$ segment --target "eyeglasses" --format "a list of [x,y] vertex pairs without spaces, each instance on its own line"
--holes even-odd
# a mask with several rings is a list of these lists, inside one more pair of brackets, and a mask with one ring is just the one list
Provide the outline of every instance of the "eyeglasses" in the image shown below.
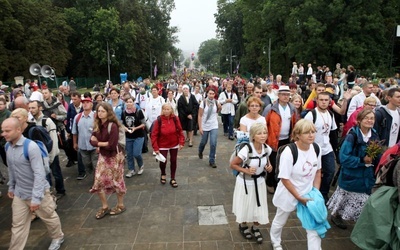
[[304,135],[313,135],[317,132],[315,131],[311,131],[302,133]]

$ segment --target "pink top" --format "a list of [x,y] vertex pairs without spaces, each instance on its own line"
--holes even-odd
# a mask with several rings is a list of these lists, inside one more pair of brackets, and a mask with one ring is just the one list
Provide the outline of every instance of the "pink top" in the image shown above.
[[351,128],[357,124],[357,120],[356,120],[358,113],[362,111],[364,107],[362,106],[355,110],[350,116],[343,128],[342,135],[342,137],[346,135],[350,129]]

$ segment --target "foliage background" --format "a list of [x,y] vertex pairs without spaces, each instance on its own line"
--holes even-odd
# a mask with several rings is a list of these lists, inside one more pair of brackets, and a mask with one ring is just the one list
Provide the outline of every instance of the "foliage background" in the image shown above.
[[173,59],[179,60],[181,51],[173,46],[177,41],[177,27],[170,27],[170,13],[175,7],[174,0],[25,0],[0,0],[0,29],[3,33],[0,37],[0,79],[5,81],[12,80],[14,76],[22,75],[26,78],[32,78],[28,70],[32,63],[52,66],[56,71],[56,75],[74,77],[82,76],[89,77],[103,76],[108,79],[107,42],[108,40],[110,52],[116,56],[111,58],[111,74],[119,76],[119,72],[127,72],[130,80],[134,77],[150,75],[150,64],[157,65],[159,72],[170,71]]
[[276,74],[281,74],[287,77],[291,70],[292,62],[303,63],[306,69],[308,63],[312,63],[314,69],[319,65],[328,65],[332,70],[339,61],[345,67],[350,64],[356,67],[358,73],[369,75],[373,72],[377,72],[381,75],[391,75],[400,69],[400,37],[395,37],[396,26],[400,23],[400,1],[396,0],[280,0],[218,0],[218,11],[215,15],[218,33],[219,51],[213,58],[209,58],[210,50],[205,51],[201,48],[213,47],[207,45],[216,41],[206,41],[199,49],[199,59],[203,65],[210,61],[217,60],[223,73],[230,71],[229,67],[231,52],[240,63],[240,72],[256,74],[264,76],[268,74],[268,55],[269,39],[271,39],[271,73]]
[[[400,21],[400,1],[396,0],[218,0],[218,10],[214,17],[217,27],[217,37],[203,42],[197,54],[195,65],[201,64],[205,69],[224,74],[234,71],[240,61],[240,73],[244,73],[264,76],[269,73],[268,67],[270,63],[272,73],[288,76],[293,62],[316,65],[329,65],[332,69],[338,61],[344,66],[351,64],[355,66],[359,74],[369,75],[373,72],[383,75],[391,75],[400,68],[400,38],[395,37],[395,30]],[[111,75],[118,76],[122,72],[127,72],[131,80],[139,76],[147,77],[156,63],[159,74],[171,72],[173,63],[185,62],[181,51],[174,46],[178,42],[177,28],[170,25],[171,13],[175,6],[174,0],[0,0],[0,79],[4,81],[12,81],[14,76],[22,75],[26,78],[32,78],[27,69],[33,62],[54,67],[58,76],[71,77],[100,77],[107,79],[107,56],[106,45],[108,40],[110,51],[116,56],[111,58]],[[269,39],[271,39],[271,61],[268,60]]]

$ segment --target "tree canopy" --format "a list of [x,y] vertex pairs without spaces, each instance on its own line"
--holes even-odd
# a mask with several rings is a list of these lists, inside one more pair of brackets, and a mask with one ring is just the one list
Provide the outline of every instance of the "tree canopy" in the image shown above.
[[[47,64],[55,68],[57,75],[90,77],[95,76],[106,77],[108,64],[107,53],[107,43],[108,41],[110,54],[116,55],[110,58],[112,75],[117,75],[121,72],[128,72],[128,76],[150,76],[150,60],[163,61],[169,56],[178,62],[182,52],[174,46],[177,41],[177,27],[170,26],[170,14],[175,7],[174,0],[136,0],[132,1],[114,0],[0,0],[0,27],[2,31],[0,38],[0,69],[2,73],[1,80],[11,80],[14,76],[19,75],[30,77],[28,69],[32,63]],[[158,69],[162,71],[165,64],[158,64]]]
[[218,11],[215,15],[218,35],[223,49],[232,48],[239,57],[241,64],[241,70],[263,75],[268,73],[268,59],[267,55],[269,39],[271,39],[271,72],[288,76],[293,62],[308,64],[333,66],[339,62],[344,66],[350,64],[367,73],[374,71],[389,73],[393,48],[393,66],[400,66],[400,38],[395,39],[394,32],[397,24],[400,24],[400,2],[395,0],[373,0],[369,1],[351,0],[336,0],[332,1],[324,0],[295,0],[291,1],[281,0],[238,0],[234,1],[218,0]]

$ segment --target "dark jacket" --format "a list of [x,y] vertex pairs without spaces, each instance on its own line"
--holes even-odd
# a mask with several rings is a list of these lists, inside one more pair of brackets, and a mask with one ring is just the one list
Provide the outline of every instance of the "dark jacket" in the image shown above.
[[199,108],[199,104],[196,99],[194,95],[190,94],[189,103],[187,103],[186,98],[183,94],[182,94],[179,99],[177,105],[179,116],[180,118],[184,118],[187,119],[187,116],[191,114],[193,116],[197,114]]
[[[74,118],[77,114],[75,107],[73,103],[70,103],[68,108],[67,115],[67,119],[66,117],[67,122],[66,125],[66,129],[69,134],[71,134],[72,126]],[[79,113],[83,112],[83,108],[82,106]]]
[[[339,187],[347,191],[361,193],[365,193],[370,194],[373,186],[375,182],[374,171],[374,167],[366,167],[365,163],[363,160],[366,155],[367,142],[366,144],[363,140],[363,137],[360,128],[357,125],[349,130],[352,131],[357,135],[355,139],[354,134],[349,132],[346,136],[344,141],[340,149],[340,160],[341,168],[339,178]],[[373,128],[371,132],[371,137],[369,141],[374,140],[379,140],[379,136]],[[375,167],[379,161],[379,156],[373,162]]]
[[[393,119],[390,113],[390,112],[386,106],[381,106],[383,107],[378,108],[375,113],[375,121],[374,128],[376,131],[380,139],[384,141],[383,146],[388,146],[390,135],[391,128]],[[398,142],[400,138],[400,133],[398,133],[398,136],[396,142]]]

